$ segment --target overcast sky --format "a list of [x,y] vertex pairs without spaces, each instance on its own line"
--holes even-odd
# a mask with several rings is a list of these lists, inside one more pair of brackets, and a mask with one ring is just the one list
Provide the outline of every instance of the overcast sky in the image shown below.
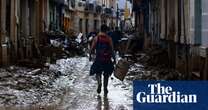
[[119,8],[124,8],[125,6],[125,0],[119,0]]
[[[126,0],[118,0],[119,2],[119,7],[120,9],[124,9],[125,7]],[[128,7],[131,8],[131,5],[128,1]],[[89,0],[90,3],[94,3],[92,2],[96,0]]]
[[[125,8],[125,4],[126,0],[119,0],[119,8],[123,8],[124,9]],[[130,7],[130,3],[128,1],[128,7]]]

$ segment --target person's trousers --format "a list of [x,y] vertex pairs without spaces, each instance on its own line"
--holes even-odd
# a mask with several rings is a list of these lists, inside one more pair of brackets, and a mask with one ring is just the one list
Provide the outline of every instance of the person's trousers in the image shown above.
[[[109,75],[104,73],[103,75],[104,77],[103,82],[104,86],[104,90],[107,90],[108,83],[109,77]],[[101,88],[102,84],[102,74],[96,74],[96,78],[98,83],[98,88],[100,86]]]

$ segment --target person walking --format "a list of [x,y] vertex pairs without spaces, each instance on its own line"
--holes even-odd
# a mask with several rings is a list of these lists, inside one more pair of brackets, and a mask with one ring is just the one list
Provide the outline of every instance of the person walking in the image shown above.
[[109,36],[112,38],[113,44],[115,51],[118,51],[119,42],[123,36],[122,33],[123,32],[120,32],[118,27],[115,27],[115,30],[113,32],[109,33]]
[[87,35],[88,47],[89,51],[90,50],[93,40],[97,35],[97,32],[94,30],[93,30]]
[[[104,82],[103,80],[104,88],[104,95],[106,96],[108,93],[108,87],[107,89],[108,83],[109,77],[110,77],[114,69],[114,65],[116,61],[116,59],[114,53],[113,43],[111,37],[108,36],[107,33],[108,28],[107,25],[102,25],[101,27],[101,31],[93,40],[92,46],[91,47],[89,60],[91,61],[92,59],[91,55],[95,53],[95,57],[96,56],[92,66],[91,65],[90,75],[92,75],[96,74],[97,83],[98,85],[97,89],[97,93],[99,94],[101,93],[102,81],[102,74],[104,77]],[[113,57],[113,62],[112,60]]]

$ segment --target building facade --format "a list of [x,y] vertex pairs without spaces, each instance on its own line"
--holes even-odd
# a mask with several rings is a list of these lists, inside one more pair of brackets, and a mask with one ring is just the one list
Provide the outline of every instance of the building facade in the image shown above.
[[8,62],[15,62],[17,58],[27,58],[32,57],[33,52],[32,51],[34,44],[38,43],[39,37],[38,33],[39,34],[41,30],[40,27],[41,18],[40,11],[41,8],[40,5],[43,1],[35,0],[2,0],[0,1],[1,5],[0,9],[1,17],[1,21],[0,25],[1,29],[1,37],[0,35],[1,41],[1,54],[0,61],[1,59],[1,64],[6,65],[10,63]]
[[[201,61],[201,56],[206,56],[207,52],[200,52],[202,51],[206,51],[208,41],[207,38],[207,8],[206,6],[208,3],[206,0],[133,0],[134,5],[133,9],[136,14],[135,23],[136,21],[136,26],[140,32],[144,33],[145,38],[146,37],[150,36],[152,46],[156,45],[159,46],[167,51],[168,55],[168,68],[175,68],[181,72],[184,73],[187,78],[191,78],[195,72],[198,71],[199,75],[197,75],[204,78],[202,73],[208,73],[206,67],[205,61]],[[204,65],[202,68],[198,65]],[[201,53],[204,54],[206,55],[201,55]]]
[[[11,63],[15,63],[17,60],[29,59],[34,57],[38,50],[38,46],[40,42],[39,42],[41,38],[41,33],[54,29],[58,29],[58,30],[62,29],[63,23],[63,13],[61,12],[64,6],[64,0],[63,1],[59,0],[0,0],[0,10],[1,18],[0,22],[1,32],[0,37],[1,41],[0,56],[0,61],[1,65],[7,65]],[[51,25],[56,22],[55,26]]]
[[101,24],[106,24],[110,27],[112,28],[115,27],[116,18],[115,14],[116,8],[116,0],[88,0],[84,1],[80,0],[76,2],[76,8],[75,6],[76,12],[76,16],[74,20],[74,28],[76,31],[77,32],[81,32],[85,35],[92,31],[99,31]]
[[39,44],[41,43],[44,36],[43,33],[52,32],[63,32],[67,33],[72,30],[76,32],[81,32],[85,35],[91,31],[98,31],[102,23],[108,24],[111,28],[115,27],[116,18],[115,16],[116,4],[116,0],[0,0],[0,16],[1,14],[0,23],[0,46],[1,44],[0,51],[0,65],[7,65],[11,63],[15,63],[18,60],[30,59],[34,57],[38,52]]

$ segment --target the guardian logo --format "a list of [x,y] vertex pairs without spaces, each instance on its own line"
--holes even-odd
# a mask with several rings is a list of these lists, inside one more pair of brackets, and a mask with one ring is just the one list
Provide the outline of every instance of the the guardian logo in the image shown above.
[[170,86],[163,86],[159,83],[155,84],[148,84],[147,89],[148,87],[149,92],[148,93],[146,92],[139,92],[136,94],[136,98],[137,102],[141,104],[144,103],[156,103],[160,104],[159,103],[163,104],[166,103],[191,103],[189,104],[197,103],[197,95],[195,94],[188,94],[182,93],[179,91],[174,91],[174,89]]

